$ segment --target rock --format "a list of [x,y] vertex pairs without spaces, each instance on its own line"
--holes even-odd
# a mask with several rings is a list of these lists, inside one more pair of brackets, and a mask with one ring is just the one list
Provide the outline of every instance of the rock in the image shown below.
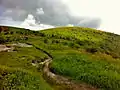
[[0,45],[0,52],[4,51],[8,51],[12,49],[5,46],[7,45]]
[[2,26],[0,26],[0,32],[5,32],[9,30],[8,27]]

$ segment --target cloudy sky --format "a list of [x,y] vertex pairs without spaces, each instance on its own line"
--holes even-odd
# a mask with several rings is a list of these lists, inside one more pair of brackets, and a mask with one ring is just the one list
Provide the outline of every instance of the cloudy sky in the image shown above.
[[75,15],[82,16],[94,17],[98,17],[101,18],[101,22],[102,21],[99,29],[103,29],[103,30],[112,32],[119,33],[120,35],[120,0],[64,0],[64,3],[65,1],[67,5],[71,8],[72,12],[74,12]]
[[[75,25],[76,26],[80,26],[94,28],[101,29],[106,31],[113,32],[119,34],[120,34],[120,29],[119,25],[120,17],[120,9],[119,11],[120,5],[119,7],[120,1],[118,0],[0,0],[1,1],[0,4],[0,23],[9,24],[7,23],[14,24],[19,24],[25,20],[26,20],[28,15],[33,15],[34,19],[37,20],[33,23],[37,22],[35,23],[48,24],[54,26],[65,26],[69,24]],[[30,21],[30,22],[35,20],[27,20],[27,22]],[[14,20],[15,22],[15,23],[13,22]]]

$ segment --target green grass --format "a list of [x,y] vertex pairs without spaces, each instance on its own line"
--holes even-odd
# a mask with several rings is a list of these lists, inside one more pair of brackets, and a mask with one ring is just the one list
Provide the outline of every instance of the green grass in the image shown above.
[[68,76],[72,78],[72,79],[77,81],[78,83],[81,82],[85,82],[94,86],[107,90],[109,89],[110,90],[119,90],[120,88],[120,65],[119,67],[120,63],[120,60],[119,63],[119,65],[113,63],[109,62],[108,62],[105,60],[99,60],[104,58],[100,58],[98,61],[95,57],[91,58],[92,57],[86,54],[74,52],[73,51],[71,52],[66,53],[62,52],[63,53],[57,53],[56,57],[55,57],[53,62],[52,65],[52,71],[56,73],[64,76]]
[[[9,27],[9,31],[0,33],[0,43],[4,44],[17,43],[17,42],[26,43],[32,44],[34,47],[16,47],[14,52],[0,52],[0,64],[8,67],[9,68],[19,68],[23,69],[19,72],[26,70],[33,73],[29,75],[32,77],[34,71],[35,74],[40,74],[41,79],[40,83],[44,82],[42,86],[43,86],[41,90],[45,90],[46,84],[50,88],[46,90],[52,89],[50,87],[44,80],[41,75],[43,73],[39,71],[38,72],[37,68],[32,66],[31,63],[34,59],[40,62],[46,60],[44,59],[49,57],[46,54],[35,48],[35,47],[42,49],[43,50],[49,53],[53,57],[53,61],[51,65],[51,69],[54,73],[69,77],[78,83],[86,83],[101,89],[106,90],[119,90],[120,88],[120,40],[120,36],[115,34],[93,29],[80,27],[63,27],[52,29],[45,30],[41,31],[32,31],[16,28]],[[30,81],[26,83],[29,86]],[[26,78],[26,80],[30,80],[32,79]],[[31,86],[29,90],[33,90]],[[11,73],[16,75],[16,73],[12,72]],[[54,87],[51,87],[56,90],[58,90]],[[35,85],[32,82],[31,85]],[[25,76],[20,75],[22,76],[20,78]],[[25,81],[20,81],[23,82],[27,82]],[[4,80],[2,81],[0,82],[4,82]],[[8,82],[11,80],[7,80]],[[37,76],[34,77],[37,78]],[[29,87],[24,87],[27,88]]]
[[39,74],[36,74],[32,72],[22,69],[17,69],[11,68],[4,66],[0,66],[0,89],[3,90],[52,90],[52,88],[48,85],[46,83],[43,79]]
[[32,62],[33,60],[39,62],[44,61],[44,58],[47,58],[47,55],[43,53],[38,50],[37,50],[33,47],[16,47],[15,51],[11,52],[0,52],[0,64],[5,65],[10,67],[14,67],[18,68],[16,67],[25,69],[34,70],[34,71],[37,69],[32,66]]
[[[85,49],[85,50],[94,48],[95,49],[99,52],[100,52],[112,55],[112,56],[117,58],[118,57],[120,56],[120,36],[118,35],[117,35],[110,33],[95,30],[87,28],[82,28],[76,27],[74,28],[68,27],[66,28],[58,28],[54,30],[55,29],[42,31],[40,32],[43,37],[51,39],[51,40],[56,39],[61,39],[62,41],[62,42],[57,43],[60,44],[58,45],[64,44],[68,45],[66,46],[81,48]],[[63,42],[65,40],[67,41]]]

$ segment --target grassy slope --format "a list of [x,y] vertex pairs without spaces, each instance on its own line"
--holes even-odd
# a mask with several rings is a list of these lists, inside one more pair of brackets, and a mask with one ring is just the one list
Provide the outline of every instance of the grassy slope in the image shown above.
[[[9,90],[53,90],[46,82],[43,78],[42,75],[40,68],[35,68],[37,67],[32,66],[32,61],[35,61],[40,62],[45,60],[48,56],[42,52],[38,50],[34,47],[20,47],[16,46],[14,51],[12,52],[0,52],[0,90],[4,90],[2,89]],[[22,35],[22,33],[18,31],[22,29],[9,28],[9,30],[8,32],[4,32],[0,33],[0,39],[2,44],[6,44],[8,45],[20,42],[23,43],[24,43],[27,36],[32,37],[32,35]]]
[[0,89],[3,90],[52,90],[52,88],[47,84],[46,83],[40,74],[34,73],[36,72],[32,72],[19,68],[17,68],[17,69],[4,66],[0,66]]
[[[34,45],[43,49],[50,53],[53,57],[53,62],[51,65],[51,70],[56,73],[64,76],[68,76],[79,83],[80,82],[84,82],[103,89],[108,90],[119,90],[120,88],[120,70],[119,72],[120,66],[120,36],[110,33],[100,31],[92,30],[94,29],[75,27],[60,27],[62,28],[51,29],[38,32],[21,29],[13,28],[9,28],[9,33],[1,33],[1,38],[5,40],[3,43],[23,42],[28,43],[34,44]],[[18,51],[17,53],[15,52],[11,53],[3,52],[5,53],[0,53],[0,62],[2,65],[6,65],[13,68],[15,67],[19,68],[26,69],[32,72],[35,71],[37,75],[38,73],[35,68],[30,65],[31,60],[47,57],[41,52],[40,54],[35,48],[18,48],[17,46]],[[48,84],[43,83],[46,85]],[[4,57],[7,56],[9,57]]]

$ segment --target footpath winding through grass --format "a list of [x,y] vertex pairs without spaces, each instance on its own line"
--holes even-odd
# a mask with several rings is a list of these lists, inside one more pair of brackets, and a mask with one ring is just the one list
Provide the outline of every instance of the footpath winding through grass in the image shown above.
[[53,59],[52,55],[51,55],[46,51],[40,48],[35,46],[35,45],[28,43],[33,46],[37,49],[41,51],[47,55],[48,55],[48,59],[47,59],[43,62],[40,63],[44,64],[43,70],[43,74],[46,80],[48,81],[48,79],[51,84],[52,82],[57,85],[57,84],[63,86],[62,89],[65,88],[63,89],[76,90],[98,90],[89,85],[81,83],[80,84],[76,83],[73,81],[72,81],[69,79],[59,75],[57,75],[54,73],[50,71],[50,64],[52,63],[52,59]]
[[[46,67],[50,67],[45,70],[50,70],[54,77],[54,73],[56,77],[59,76],[57,79],[59,80],[61,76],[66,77],[73,81],[78,85],[81,83],[85,83],[91,86],[91,85],[97,88],[99,88],[103,90],[120,90],[120,40],[120,36],[115,34],[92,29],[88,28],[76,27],[64,27],[51,29],[40,31],[32,31],[23,29],[8,27],[8,30],[2,31],[0,33],[0,43],[3,44],[25,43],[30,43],[34,45],[35,47],[28,48],[24,47],[15,47],[15,50],[12,52],[4,52],[0,53],[0,62],[1,66],[6,66],[9,68],[19,68],[27,70],[38,75],[38,73],[41,77],[43,76],[39,74],[42,74],[41,69],[42,70],[40,63],[44,63]],[[49,88],[46,90],[53,90],[50,88],[57,90],[57,89],[53,87],[48,85],[43,79],[39,79],[41,80],[40,82],[44,84],[43,87],[43,90],[45,89],[44,86],[45,87]],[[48,62],[51,60],[47,56],[51,57],[52,55],[52,63]],[[35,69],[37,68],[31,65],[39,66],[38,67],[37,69]],[[30,82],[28,77],[28,82],[25,82],[26,84]],[[17,86],[22,86],[22,84],[21,84]],[[41,50],[45,50],[43,51],[41,53]],[[65,82],[68,80],[64,79],[67,80],[63,82]],[[56,79],[55,82],[57,82]],[[44,61],[47,60],[49,61]],[[24,83],[23,86],[24,88]]]
[[[11,64],[10,66],[4,65],[0,65],[0,90],[52,90],[52,88],[46,83],[41,74],[32,71],[31,72],[29,67],[28,70],[26,70],[22,67],[23,68],[19,68],[18,69],[19,64],[16,69],[15,67],[16,67],[13,63],[13,65]],[[6,47],[7,48],[4,44],[4,47],[1,48],[0,54],[0,56],[4,56],[2,55],[1,54],[5,53],[3,54],[7,55],[8,52],[7,51]],[[14,46],[14,50],[13,48],[11,52],[8,53],[12,53],[13,53],[15,48]],[[41,55],[41,51],[39,51],[39,55]],[[2,57],[0,60],[1,63],[2,59]],[[6,63],[2,63],[0,64],[4,64]],[[10,47],[9,50],[11,49]],[[8,59],[10,60],[9,57]]]

